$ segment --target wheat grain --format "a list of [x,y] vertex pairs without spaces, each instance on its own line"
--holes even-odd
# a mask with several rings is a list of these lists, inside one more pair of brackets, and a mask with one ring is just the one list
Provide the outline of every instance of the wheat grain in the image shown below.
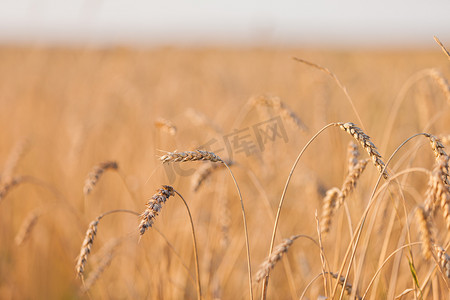
[[430,259],[432,252],[432,246],[434,242],[431,228],[430,216],[423,207],[418,207],[415,214],[419,232],[421,237],[422,246],[422,253],[425,259]]
[[250,100],[252,106],[257,107],[263,106],[272,108],[272,109],[281,114],[282,118],[290,123],[294,124],[294,126],[303,131],[307,131],[307,127],[297,115],[278,97],[262,95],[255,97]]
[[335,208],[336,208],[337,200],[339,197],[341,192],[339,188],[334,187],[326,192],[326,195],[323,201],[322,211],[321,218],[321,223],[320,225],[322,233],[326,233],[330,231],[331,220],[334,214]]
[[274,268],[278,261],[280,261],[283,255],[287,252],[289,248],[292,244],[299,236],[292,236],[289,238],[284,239],[282,243],[275,247],[275,248],[271,255],[261,264],[259,269],[255,276],[256,283],[262,281],[265,277],[269,275],[270,271]]
[[83,190],[84,194],[87,195],[91,193],[101,176],[106,170],[117,170],[118,166],[117,162],[113,161],[107,161],[101,163],[93,168],[93,170],[88,174],[88,178],[86,179],[85,184]]
[[383,176],[386,180],[389,176],[388,173],[384,169],[385,163],[382,161],[381,156],[377,150],[377,149],[370,139],[371,138],[367,135],[358,127],[354,123],[348,122],[346,123],[338,123],[341,129],[352,135],[354,139],[360,142],[361,146],[366,150],[372,161],[375,166]]
[[163,118],[159,118],[155,120],[154,125],[160,130],[162,130],[168,133],[173,136],[176,134],[177,130],[176,126],[169,120]]
[[163,163],[176,162],[184,162],[191,161],[208,160],[214,162],[222,162],[223,164],[223,160],[218,156],[212,152],[201,150],[194,150],[196,151],[174,152],[168,152],[164,155],[160,157],[160,159]]
[[145,211],[141,215],[141,221],[139,225],[139,232],[141,237],[150,226],[151,228],[155,218],[159,213],[162,207],[162,204],[166,202],[166,201],[170,196],[174,196],[174,190],[171,186],[163,185],[162,189],[159,189],[157,193],[153,195],[151,199],[147,202]]

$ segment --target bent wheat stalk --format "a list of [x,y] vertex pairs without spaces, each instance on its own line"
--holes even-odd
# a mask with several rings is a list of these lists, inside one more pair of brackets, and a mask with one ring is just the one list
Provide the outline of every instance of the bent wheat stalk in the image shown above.
[[196,269],[197,283],[197,291],[198,299],[201,299],[201,294],[200,275],[198,259],[198,252],[196,239],[192,216],[189,207],[187,203],[180,193],[176,191],[173,187],[167,185],[163,185],[163,188],[159,189],[157,193],[150,199],[146,205],[146,209],[141,215],[141,221],[139,227],[139,232],[141,236],[144,234],[147,228],[152,227],[155,218],[159,213],[162,207],[162,204],[165,203],[168,198],[177,194],[182,200],[187,210],[189,217],[191,228],[192,235]]
[[209,151],[199,150],[194,151],[178,152],[169,152],[159,158],[163,163],[176,162],[183,162],[204,160],[208,160],[212,162],[219,162],[224,164],[228,170],[232,178],[237,190],[240,200],[241,208],[243,219],[244,230],[246,246],[247,256],[247,265],[248,271],[249,287],[250,299],[253,299],[252,278],[251,265],[250,250],[250,246],[248,234],[247,223],[245,211],[244,204],[240,189],[236,180],[233,173],[227,163],[214,153]]
[[77,259],[76,268],[77,276],[84,281],[83,276],[85,265],[87,262],[88,257],[91,251],[92,246],[98,229],[97,227],[101,219],[106,216],[111,214],[118,213],[128,213],[133,214],[139,216],[139,213],[133,211],[122,209],[114,210],[106,212],[102,214],[95,219],[90,223],[86,232],[84,240],[81,247],[80,253]]

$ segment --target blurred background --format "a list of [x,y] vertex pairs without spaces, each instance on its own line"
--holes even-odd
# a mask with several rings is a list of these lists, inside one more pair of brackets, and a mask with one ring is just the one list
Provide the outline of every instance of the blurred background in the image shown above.
[[21,0],[9,1],[3,0],[0,4],[0,43],[48,43],[86,45],[129,44],[150,46],[159,45],[265,45],[315,47],[339,47],[343,48],[362,47],[433,47],[432,36],[436,35],[445,41],[450,39],[450,20],[447,15],[450,10],[450,2],[445,0],[421,1],[395,0],[365,1],[351,0],[337,1],[329,0],[307,1],[285,0],[276,2],[265,0],[261,1],[177,0],[161,1],[147,0]]

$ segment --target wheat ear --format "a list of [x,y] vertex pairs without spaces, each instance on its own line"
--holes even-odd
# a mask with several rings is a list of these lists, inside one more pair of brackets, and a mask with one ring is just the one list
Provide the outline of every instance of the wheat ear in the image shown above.
[[287,252],[289,248],[296,239],[301,236],[292,236],[283,240],[283,242],[276,246],[273,251],[271,255],[267,257],[261,265],[255,276],[255,282],[259,282],[266,278],[269,274],[272,269],[274,268],[278,261],[280,261],[283,255]]
[[28,238],[30,236],[31,232],[36,224],[41,213],[40,210],[36,210],[29,213],[22,223],[14,240],[15,240],[16,245],[19,246],[23,244]]
[[357,144],[353,141],[350,141],[348,145],[347,151],[348,163],[348,172],[350,173],[357,164],[358,163],[358,159],[360,155]]
[[85,184],[83,190],[84,194],[87,195],[91,193],[101,176],[106,170],[117,170],[118,166],[117,162],[113,161],[106,161],[94,166],[93,170],[88,174],[88,178],[86,179]]
[[294,124],[294,126],[303,131],[307,131],[307,127],[297,115],[278,97],[273,97],[261,95],[253,98],[250,100],[253,107],[257,107],[264,106],[269,107],[281,114],[282,118],[290,123]]
[[385,163],[382,161],[381,156],[372,142],[369,136],[365,134],[362,130],[353,123],[348,122],[346,123],[338,123],[341,129],[352,135],[354,139],[358,141],[361,145],[367,152],[372,161],[375,166],[383,176],[386,180],[389,176],[388,173],[384,169]]
[[340,194],[339,193],[338,202],[340,206],[343,202],[354,189],[356,186],[358,180],[361,175],[365,169],[369,160],[370,159],[363,159],[365,160],[360,160],[349,173],[343,183]]
[[[195,192],[199,189],[203,182],[216,170],[225,168],[225,164],[214,164],[206,163],[196,171],[193,175],[191,182],[191,189]],[[226,165],[230,166],[234,164],[234,162],[230,161],[226,161]]]
[[[352,285],[352,284],[348,282],[344,276],[340,276],[338,282],[339,285],[343,287],[347,295],[351,295],[353,286]],[[330,274],[333,278],[338,279],[338,274],[336,273],[330,272]],[[363,298],[358,295],[356,295],[356,299],[361,299]],[[345,287],[344,285],[345,283]]]
[[444,248],[443,248],[439,246],[435,245],[435,250],[437,254],[438,260],[438,261],[440,265],[444,271],[447,278],[450,278],[450,255],[447,254]]
[[327,191],[324,199],[323,202],[320,228],[321,226],[321,233],[325,233],[329,232],[332,218],[337,204],[337,200],[341,192],[340,189],[335,187]]
[[6,198],[6,196],[11,189],[24,181],[23,177],[19,176],[15,176],[8,179],[0,185],[0,203],[5,196]]
[[106,216],[111,214],[118,213],[128,213],[139,216],[139,213],[129,210],[121,209],[116,210],[112,210],[104,213],[99,216],[90,223],[86,232],[81,248],[80,253],[77,258],[76,269],[77,276],[83,280],[83,276],[86,262],[91,251],[92,246],[97,233],[98,227],[97,227],[101,219]]
[[450,104],[450,86],[448,82],[444,76],[437,70],[435,69],[431,69],[430,71],[430,75],[436,82],[439,86],[443,93],[446,98],[448,104]]
[[432,247],[434,240],[432,234],[431,224],[429,215],[423,207],[418,207],[415,214],[418,226],[418,229],[421,237],[422,247],[422,253],[425,259],[430,259],[432,252]]
[[174,190],[171,186],[165,185],[160,189],[159,189],[157,193],[153,195],[151,199],[147,202],[145,211],[141,215],[141,221],[139,225],[139,232],[141,236],[143,235],[148,228],[152,227],[154,220],[161,210],[162,206],[167,200],[171,196],[175,196]]
[[155,127],[170,134],[172,136],[173,136],[177,133],[177,129],[175,125],[169,120],[162,118],[157,118],[154,123]]

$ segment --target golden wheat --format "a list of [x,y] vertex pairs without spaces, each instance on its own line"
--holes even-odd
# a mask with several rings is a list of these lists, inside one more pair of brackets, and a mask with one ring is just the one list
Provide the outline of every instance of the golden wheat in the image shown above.
[[83,190],[84,194],[87,195],[91,193],[101,176],[106,170],[117,170],[118,166],[117,162],[113,161],[107,161],[101,163],[93,168],[93,170],[88,174],[88,178],[86,179],[85,184]]
[[157,118],[154,123],[155,127],[170,134],[172,136],[173,136],[177,133],[177,129],[175,125],[169,120],[162,118]]
[[143,235],[148,228],[152,227],[154,220],[161,210],[162,206],[170,196],[175,196],[174,190],[171,186],[163,185],[161,189],[159,189],[157,193],[153,195],[151,199],[147,202],[145,211],[141,215],[141,221],[139,225],[139,232],[141,236]]
[[346,123],[338,123],[341,129],[345,131],[351,135],[356,140],[360,143],[362,147],[366,150],[372,161],[375,166],[383,176],[386,180],[389,176],[385,169],[384,171],[385,164],[382,160],[380,155],[375,146],[370,139],[371,138],[367,135],[358,127],[354,123],[348,122]]
[[431,259],[432,251],[432,246],[434,243],[432,232],[432,228],[429,215],[423,207],[418,207],[415,214],[418,227],[421,238],[422,244],[422,253],[426,260]]

